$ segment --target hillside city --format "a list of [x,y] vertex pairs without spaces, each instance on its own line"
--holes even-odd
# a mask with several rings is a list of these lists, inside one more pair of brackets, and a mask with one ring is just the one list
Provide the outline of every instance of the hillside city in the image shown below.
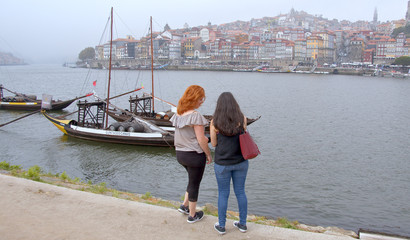
[[[404,28],[410,21],[410,0],[405,18],[379,23],[377,9],[374,12],[373,21],[361,21],[351,22],[346,20],[340,21],[336,19],[329,20],[320,16],[314,16],[303,11],[296,11],[292,8],[289,13],[282,15],[216,25],[210,23],[206,26],[190,27],[186,24],[183,29],[171,29],[167,24],[163,31],[153,33],[153,53],[155,61],[159,64],[173,65],[194,64],[231,64],[239,66],[253,66],[261,64],[272,66],[299,66],[304,65],[317,66],[358,64],[363,65],[390,64],[397,58],[401,56],[409,56],[410,40],[403,31],[393,37],[392,34],[394,30],[400,27]],[[113,57],[117,65],[130,68],[144,67],[150,59],[150,47],[151,37],[148,35],[138,40],[130,36],[113,40]],[[95,47],[96,60],[105,67],[104,60],[108,60],[110,44],[106,43]]]

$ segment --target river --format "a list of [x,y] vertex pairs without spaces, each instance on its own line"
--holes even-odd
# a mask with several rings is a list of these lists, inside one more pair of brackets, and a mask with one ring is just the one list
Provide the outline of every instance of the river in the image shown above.
[[[155,95],[170,102],[177,103],[186,88],[193,83],[205,87],[207,99],[199,111],[204,114],[212,114],[219,94],[231,90],[247,117],[262,117],[248,128],[260,148],[261,155],[251,160],[246,186],[249,214],[261,215],[274,218],[283,217],[310,225],[333,226],[356,231],[361,228],[409,236],[410,202],[410,81],[401,79],[334,75],[197,71],[155,71]],[[67,137],[40,114],[37,114],[0,128],[0,161],[6,161],[27,169],[36,164],[46,172],[59,173],[66,171],[69,176],[96,183],[105,182],[110,188],[142,194],[149,192],[154,196],[166,199],[180,201],[186,187],[187,177],[185,170],[176,162],[174,149],[99,143]],[[68,99],[95,90],[100,97],[105,97],[107,72],[103,70],[65,68],[58,65],[29,65],[23,66],[0,67],[0,83],[11,90],[39,96],[44,93],[53,95],[53,99]],[[149,71],[123,71],[113,71],[111,96],[118,94],[143,85],[146,92],[151,92],[151,76]],[[212,163],[206,170],[201,186],[198,205],[209,203],[217,206],[217,187]],[[0,124],[22,116],[22,112],[0,110]],[[128,108],[128,97],[122,97],[113,102],[120,107]],[[76,105],[72,104],[64,111],[52,113],[58,115],[76,110]],[[236,211],[236,197],[230,196],[229,208]],[[165,103],[155,102],[156,110],[169,108]],[[97,79],[96,88],[91,84]]]

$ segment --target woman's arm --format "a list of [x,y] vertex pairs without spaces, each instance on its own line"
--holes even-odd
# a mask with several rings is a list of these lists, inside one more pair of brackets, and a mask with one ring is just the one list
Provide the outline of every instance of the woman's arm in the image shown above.
[[247,119],[245,115],[244,117],[244,131],[248,130],[247,129]]
[[211,143],[213,147],[216,147],[217,143],[217,131],[214,126],[213,124],[213,120],[211,120],[210,127],[210,133]]
[[212,162],[212,158],[210,150],[208,144],[208,140],[209,140],[205,135],[205,127],[202,125],[193,125],[194,129],[197,140],[202,150],[203,150],[207,157],[207,162],[208,164]]

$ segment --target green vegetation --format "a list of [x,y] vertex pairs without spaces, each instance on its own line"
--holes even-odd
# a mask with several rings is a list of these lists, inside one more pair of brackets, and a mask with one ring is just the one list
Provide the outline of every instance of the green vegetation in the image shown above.
[[398,34],[403,32],[406,36],[406,38],[409,38],[410,36],[410,24],[405,24],[407,25],[403,27],[399,27],[394,29],[392,35],[390,35],[394,38],[396,38]]
[[152,198],[152,196],[150,192],[146,192],[141,198],[145,200],[148,200]]
[[8,162],[4,161],[0,162],[0,169],[7,170],[5,171],[21,170],[21,166],[19,165],[15,166],[11,166]]
[[[4,161],[0,163],[0,169],[10,172],[11,175],[29,179],[36,181],[44,182],[55,185],[63,186],[69,188],[98,194],[102,194],[114,197],[128,200],[142,202],[155,205],[176,209],[179,207],[179,202],[168,201],[153,197],[151,193],[147,192],[143,195],[129,193],[107,188],[106,183],[101,183],[94,185],[89,181],[86,183],[82,182],[77,177],[73,180],[69,177],[65,171],[63,173],[54,175],[50,173],[44,174],[41,168],[36,165],[25,171],[19,166],[13,166]],[[262,216],[255,216],[253,215],[248,217],[248,221],[254,223],[293,229],[302,229],[298,227],[299,223],[296,221],[291,222],[285,218],[279,218],[276,220],[269,220]],[[207,204],[203,209],[204,213],[208,215],[218,216],[216,207]],[[227,218],[237,220],[239,215],[237,212],[227,211]]]
[[29,179],[36,181],[40,181],[40,175],[42,172],[41,168],[38,166],[36,165],[28,169],[28,171],[23,174],[23,177]]
[[108,192],[108,188],[106,187],[106,183],[103,182],[97,185],[91,185],[90,190],[92,193],[96,193],[101,194]]
[[276,222],[278,226],[285,228],[294,229],[298,229],[297,226],[299,223],[296,221],[290,222],[288,219],[284,218],[278,218]]
[[94,59],[95,57],[95,52],[94,48],[90,47],[88,47],[86,48],[80,52],[78,58],[83,61],[90,60],[90,59]]
[[406,66],[410,65],[410,57],[408,56],[403,56],[396,58],[394,62],[393,61],[393,65],[401,65]]

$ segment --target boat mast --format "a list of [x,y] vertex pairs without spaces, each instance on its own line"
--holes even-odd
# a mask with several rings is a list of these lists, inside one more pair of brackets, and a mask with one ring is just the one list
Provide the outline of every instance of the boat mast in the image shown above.
[[153,63],[154,59],[153,52],[153,42],[152,25],[152,15],[150,18],[150,24],[151,40],[151,67],[152,83],[152,113],[153,115],[155,111],[154,108],[154,75],[153,70],[154,72]]
[[109,106],[110,90],[111,73],[112,61],[112,47],[113,29],[113,6],[111,9],[111,21],[110,38],[110,51],[109,64],[109,68],[108,85],[107,95],[106,106],[106,115],[105,128],[107,128],[108,122],[108,110]]

